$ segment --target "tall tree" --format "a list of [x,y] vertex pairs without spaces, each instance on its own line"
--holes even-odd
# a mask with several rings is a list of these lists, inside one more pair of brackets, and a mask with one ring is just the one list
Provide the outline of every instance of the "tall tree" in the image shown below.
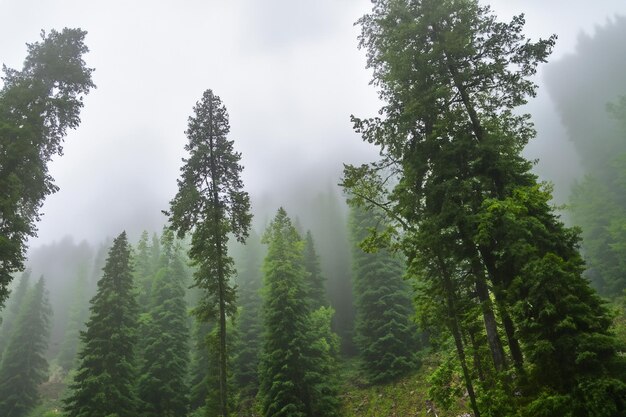
[[194,312],[202,320],[217,319],[219,331],[219,366],[220,412],[222,417],[228,416],[226,318],[236,314],[235,291],[229,280],[235,272],[232,259],[227,252],[228,235],[233,235],[239,241],[243,243],[248,235],[251,220],[249,196],[243,189],[243,183],[240,177],[243,168],[239,163],[241,154],[233,150],[233,142],[227,138],[230,129],[227,109],[211,90],[206,90],[194,109],[194,115],[189,118],[186,134],[189,140],[185,148],[189,155],[181,169],[181,177],[178,181],[179,190],[170,204],[170,211],[165,213],[170,217],[172,229],[177,231],[180,238],[193,229],[189,255],[197,270],[194,276],[195,286],[204,291],[203,297]]
[[52,314],[42,276],[29,292],[21,309],[14,330],[10,336],[7,348],[0,365],[0,415],[8,417],[22,417],[27,415],[30,410],[34,408],[39,399],[38,386],[47,380],[48,364],[45,355],[48,345],[50,315]]
[[107,258],[102,277],[98,282],[98,291],[91,301],[90,314],[85,331],[81,333],[82,348],[79,354],[79,366],[73,382],[70,386],[71,394],[64,400],[67,417],[107,416],[136,417],[138,410],[138,402],[136,391],[137,379],[135,365],[135,352],[138,312],[130,255],[131,249],[124,231],[114,241]]
[[142,353],[142,367],[138,384],[138,393],[142,403],[142,415],[146,417],[169,416],[185,416],[188,409],[188,391],[186,381],[187,376],[188,354],[187,346],[189,337],[187,326],[187,310],[185,300],[185,271],[183,263],[173,246],[172,231],[165,230],[163,236],[169,259],[163,259],[164,264],[158,272],[153,284],[146,335],[145,347]]
[[91,79],[92,69],[87,68],[82,58],[88,50],[84,43],[85,31],[65,28],[60,32],[53,30],[49,33],[42,32],[41,41],[27,45],[28,53],[21,71],[4,67],[4,84],[0,92],[0,186],[3,191],[0,200],[0,307],[7,297],[7,287],[11,279],[11,273],[23,269],[27,238],[36,235],[36,225],[44,199],[58,189],[48,171],[47,165],[53,156],[62,154],[62,144],[68,130],[77,128],[80,122],[79,114],[83,105],[82,98],[94,85]]
[[[550,193],[537,184],[537,177],[530,172],[532,164],[521,156],[521,151],[534,134],[528,116],[513,111],[536,92],[531,78],[539,64],[547,59],[555,38],[530,42],[523,35],[524,16],[516,16],[508,23],[498,22],[494,14],[474,0],[436,1],[374,0],[374,10],[359,21],[362,27],[361,46],[367,48],[369,65],[386,104],[381,110],[382,118],[364,120],[353,118],[355,127],[367,141],[379,145],[384,159],[376,164],[345,168],[344,185],[353,193],[355,203],[385,210],[394,229],[373,234],[376,242],[405,250],[411,274],[426,277],[432,303],[447,304],[453,317],[478,306],[495,375],[486,386],[490,391],[503,385],[506,391],[497,399],[473,394],[471,372],[463,372],[474,413],[507,413],[516,392],[524,392],[517,405],[525,415],[587,415],[602,401],[605,416],[623,409],[624,378],[613,364],[620,361],[608,328],[607,311],[583,279],[576,232],[564,227],[549,205]],[[455,338],[460,362],[464,362],[461,320],[450,320],[450,329]],[[594,398],[595,405],[585,399]]]
[[379,249],[372,253],[368,253],[360,246],[373,228],[382,228],[376,217],[375,212],[368,212],[354,207],[351,212],[350,225],[353,247],[353,278],[357,318],[355,340],[361,360],[361,366],[370,383],[388,382],[410,371],[415,366],[416,328],[411,320],[414,314],[411,302],[409,285],[403,280],[404,270],[401,258],[385,249]]

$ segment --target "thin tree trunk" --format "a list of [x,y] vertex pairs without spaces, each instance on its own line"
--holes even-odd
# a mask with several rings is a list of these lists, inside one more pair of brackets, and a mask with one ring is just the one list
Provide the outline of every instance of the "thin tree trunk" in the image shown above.
[[468,368],[459,325],[454,300],[453,286],[444,263],[440,256],[437,255],[441,276],[443,280],[446,297],[446,302],[450,319],[449,320],[449,325],[454,339],[458,357],[461,365],[466,387],[473,412],[475,417],[480,417],[480,413],[477,405],[475,393],[470,373]]
[[506,361],[504,352],[500,338],[497,329],[497,324],[492,304],[484,276],[475,276],[475,286],[481,307],[488,343],[492,356],[495,369],[499,371],[506,369]]

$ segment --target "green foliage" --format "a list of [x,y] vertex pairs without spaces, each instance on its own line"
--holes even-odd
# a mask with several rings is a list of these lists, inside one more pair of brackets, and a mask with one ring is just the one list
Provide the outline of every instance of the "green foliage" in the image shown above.
[[303,248],[304,244],[284,209],[280,208],[263,236],[263,242],[269,246],[263,267],[265,276],[263,310],[265,333],[260,369],[260,396],[262,404],[262,414],[267,417],[290,416],[323,417],[338,416],[337,386],[334,374],[337,339],[330,329],[331,310],[323,308],[312,314],[307,297],[307,289],[305,281],[307,274],[304,264]]
[[355,341],[361,358],[363,371],[371,383],[388,382],[410,371],[415,365],[416,329],[411,321],[413,314],[409,287],[403,279],[403,269],[402,260],[382,248],[374,253],[366,253],[358,245],[367,237],[370,230],[376,230],[381,227],[374,213],[357,208],[352,208],[350,225],[353,244],[353,277],[357,316]]
[[306,281],[307,287],[307,296],[311,301],[313,311],[320,307],[329,305],[328,298],[326,294],[325,281],[321,268],[319,259],[315,247],[315,243],[311,232],[307,231],[305,238],[304,253],[304,258],[305,268],[309,275]]
[[262,338],[262,327],[261,306],[262,302],[260,291],[262,282],[261,277],[262,250],[259,236],[252,232],[244,248],[243,255],[243,264],[238,268],[239,272],[238,277],[240,310],[236,320],[238,336],[233,361],[233,369],[234,379],[240,394],[242,406],[255,396],[258,390],[258,369]]
[[133,283],[130,250],[125,231],[114,240],[107,259],[102,277],[98,282],[98,291],[91,301],[90,314],[85,331],[81,333],[82,347],[79,354],[79,365],[73,382],[70,386],[71,394],[64,400],[67,417],[86,417],[99,416],[136,417],[138,409],[138,400],[135,392],[137,380],[135,365],[135,350],[137,333],[138,308]]
[[309,310],[305,299],[306,293],[304,280],[306,276],[303,260],[303,243],[284,209],[281,208],[263,236],[263,242],[269,246],[263,267],[264,277],[264,299],[263,310],[265,334],[260,369],[260,393],[264,417],[303,417],[309,415],[310,405],[309,388],[305,382],[304,353],[307,347],[307,332],[309,328],[308,316]]
[[309,341],[304,364],[306,369],[305,380],[310,387],[311,405],[310,416],[331,417],[341,416],[340,410],[339,383],[338,361],[340,346],[339,337],[332,331],[331,326],[334,310],[329,307],[322,306],[310,314],[311,329],[308,335]]
[[52,313],[44,285],[43,277],[41,277],[32,289],[28,292],[22,305],[14,328],[9,339],[5,353],[0,364],[0,415],[7,417],[23,417],[36,406],[39,399],[38,386],[47,379],[48,365],[45,355],[48,346],[49,326],[50,317]]
[[229,280],[234,274],[233,260],[227,253],[228,236],[232,233],[238,241],[243,243],[248,235],[251,220],[249,196],[244,190],[240,176],[243,168],[239,163],[241,155],[233,150],[233,141],[226,139],[230,129],[227,111],[220,98],[207,89],[194,108],[194,115],[190,117],[186,133],[189,141],[185,148],[189,153],[189,158],[185,159],[178,182],[179,191],[170,203],[169,215],[172,229],[177,231],[180,238],[193,229],[189,256],[197,269],[194,275],[195,286],[203,291],[203,296],[194,312],[202,320],[217,319],[219,331],[219,356],[220,412],[223,417],[228,415],[226,331],[226,318],[235,316],[237,310],[235,305],[236,293]]
[[203,410],[208,396],[209,384],[209,372],[210,364],[208,340],[211,326],[207,323],[203,323],[195,320],[192,334],[193,346],[191,354],[189,388],[190,386],[189,400],[190,410],[194,412],[201,409]]
[[24,301],[25,297],[29,290],[30,270],[25,270],[20,277],[19,283],[15,289],[11,294],[3,319],[0,323],[0,361],[12,333],[14,325]]
[[[534,134],[529,117],[514,110],[536,92],[531,77],[550,54],[555,37],[531,43],[523,36],[524,16],[516,16],[508,23],[498,22],[490,9],[473,0],[436,1],[374,1],[374,10],[359,21],[362,27],[361,46],[368,50],[368,66],[374,70],[374,81],[386,103],[380,111],[382,117],[368,120],[353,118],[355,129],[369,142],[381,147],[382,160],[368,166],[345,168],[344,185],[352,195],[353,204],[382,209],[391,228],[369,242],[403,250],[408,259],[409,273],[420,279],[420,309],[432,314],[427,323],[438,319],[450,329],[474,415],[510,414],[535,407],[544,398],[553,398],[552,405],[565,404],[574,415],[587,415],[595,411],[583,400],[590,396],[621,412],[624,374],[610,329],[608,312],[582,276],[583,264],[578,251],[578,231],[565,228],[550,205],[550,192],[540,187],[521,151]],[[425,298],[442,308],[423,309]],[[507,397],[518,404],[501,409]],[[586,384],[589,378],[599,384]]]
[[47,165],[54,156],[62,154],[62,142],[68,130],[77,128],[80,122],[79,115],[83,105],[82,98],[94,85],[91,79],[92,70],[86,67],[82,57],[88,50],[84,43],[85,31],[65,28],[60,32],[53,30],[49,33],[42,32],[41,41],[27,45],[28,53],[21,71],[4,67],[4,84],[0,92],[0,148],[2,152],[0,158],[0,188],[2,192],[0,202],[0,306],[8,296],[7,287],[11,279],[11,273],[23,269],[23,265],[27,239],[36,234],[36,225],[44,199],[58,189],[48,171]]
[[165,230],[162,239],[170,244],[164,245],[167,249],[163,261],[163,265],[157,273],[152,286],[150,306],[142,356],[142,366],[138,383],[138,393],[142,403],[142,416],[149,417],[185,416],[188,406],[187,370],[188,364],[188,344],[189,334],[187,326],[187,311],[184,285],[186,281],[184,265],[176,249],[171,248],[173,232]]

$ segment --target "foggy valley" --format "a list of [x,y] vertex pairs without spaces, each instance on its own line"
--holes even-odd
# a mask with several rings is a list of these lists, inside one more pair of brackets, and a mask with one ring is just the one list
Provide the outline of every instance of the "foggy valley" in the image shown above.
[[43,2],[9,0],[2,3],[6,22],[0,28],[0,58],[4,65],[0,93],[0,417],[167,417],[566,416],[626,417],[626,76],[626,3],[616,0],[588,2],[500,0],[323,0],[306,4],[292,1],[83,3],[76,0]]

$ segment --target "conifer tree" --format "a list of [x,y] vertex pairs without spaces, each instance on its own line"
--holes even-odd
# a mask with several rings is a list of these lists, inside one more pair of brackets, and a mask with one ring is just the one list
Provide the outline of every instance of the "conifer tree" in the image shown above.
[[353,279],[357,317],[355,337],[355,341],[361,360],[361,367],[370,383],[388,382],[408,372],[415,365],[416,329],[411,320],[414,314],[412,306],[409,287],[403,279],[404,270],[401,259],[385,249],[379,249],[372,253],[365,252],[360,246],[372,229],[382,230],[374,211],[370,212],[354,207],[351,211],[350,225],[353,247]]
[[43,277],[41,277],[35,285],[28,293],[20,311],[0,366],[0,415],[7,417],[22,417],[27,415],[29,411],[35,407],[39,399],[38,386],[47,380],[48,364],[45,355],[48,346],[49,328],[49,323],[52,312],[48,300],[47,291],[45,290]]
[[41,207],[46,196],[55,193],[58,189],[48,171],[48,164],[54,156],[62,154],[62,144],[68,130],[78,128],[80,111],[83,106],[82,98],[94,87],[91,77],[92,69],[86,67],[83,57],[89,50],[84,43],[85,31],[66,28],[59,32],[54,30],[49,33],[42,32],[41,41],[27,45],[28,53],[21,71],[4,67],[3,85],[0,91],[0,162],[0,220],[0,308],[5,302],[12,273],[23,269],[27,238],[36,236],[36,223],[39,219]]
[[311,302],[312,309],[315,310],[320,307],[329,305],[325,287],[325,279],[322,272],[313,237],[311,231],[307,231],[305,239],[304,254],[304,259],[305,267],[309,275],[306,281],[307,285],[307,296]]
[[194,320],[192,334],[192,344],[193,342],[189,372],[190,376],[189,381],[189,402],[191,411],[202,410],[199,415],[206,416],[205,408],[209,391],[209,376],[210,372],[215,370],[210,367],[209,348],[209,335],[211,331],[211,325],[205,322],[201,322],[198,320]]
[[260,379],[263,417],[288,417],[310,416],[311,410],[309,386],[305,383],[304,353],[307,348],[307,333],[310,329],[309,316],[310,309],[305,301],[306,293],[305,282],[306,272],[303,261],[303,243],[284,209],[280,208],[263,236],[263,243],[268,245],[267,254],[263,265],[264,277],[264,300],[263,309],[265,334]]
[[173,245],[173,233],[165,229],[162,239],[165,243],[166,250],[162,259],[163,265],[157,273],[152,288],[150,308],[142,356],[142,367],[138,384],[138,393],[142,403],[142,415],[146,417],[177,416],[185,416],[188,408],[188,390],[186,382],[188,366],[188,351],[187,347],[189,336],[187,326],[187,312],[185,300],[185,272],[183,263]]
[[98,291],[91,301],[90,314],[85,331],[81,333],[82,348],[79,354],[79,366],[73,382],[70,386],[71,394],[64,400],[66,416],[71,417],[88,417],[101,416],[134,417],[138,416],[138,402],[136,391],[137,379],[135,365],[135,349],[137,334],[138,307],[134,288],[130,255],[131,249],[124,231],[114,241],[107,258],[102,277],[98,282]]
[[304,244],[284,209],[280,209],[263,236],[263,242],[269,245],[263,268],[265,278],[263,310],[265,333],[260,370],[260,391],[263,415],[267,417],[293,416],[320,417],[336,416],[338,412],[337,387],[334,371],[336,367],[334,362],[338,341],[330,329],[332,310],[322,307],[313,315],[307,295],[306,279],[307,272],[304,266]]
[[135,249],[134,258],[134,280],[138,288],[138,301],[140,308],[145,309],[150,303],[150,288],[154,277],[152,270],[151,248],[148,242],[148,232],[144,230],[142,233]]
[[189,153],[189,158],[185,159],[178,182],[179,191],[170,203],[170,210],[166,214],[170,217],[172,229],[177,231],[180,238],[193,229],[189,255],[197,270],[194,275],[196,287],[204,291],[200,304],[193,311],[203,322],[215,318],[219,329],[219,358],[220,416],[228,417],[228,357],[226,331],[226,319],[236,314],[235,291],[229,280],[234,274],[233,260],[227,253],[228,235],[234,235],[242,244],[247,237],[251,219],[249,196],[244,190],[240,176],[243,168],[239,163],[241,155],[233,150],[233,141],[226,139],[230,129],[226,108],[218,96],[208,89],[194,108],[194,115],[190,117],[186,133],[189,141],[185,148]]
[[242,402],[254,398],[258,390],[258,369],[262,337],[262,324],[261,309],[262,301],[260,292],[262,281],[261,273],[262,249],[259,236],[252,230],[242,253],[243,261],[238,268],[238,279],[240,311],[236,321],[238,334],[236,350],[233,361],[234,379],[239,391]]
[[0,361],[12,332],[14,325],[19,313],[19,311],[23,304],[25,297],[28,292],[30,283],[30,277],[31,271],[28,269],[22,273],[20,280],[17,286],[10,296],[8,305],[5,311],[4,317],[0,323]]

